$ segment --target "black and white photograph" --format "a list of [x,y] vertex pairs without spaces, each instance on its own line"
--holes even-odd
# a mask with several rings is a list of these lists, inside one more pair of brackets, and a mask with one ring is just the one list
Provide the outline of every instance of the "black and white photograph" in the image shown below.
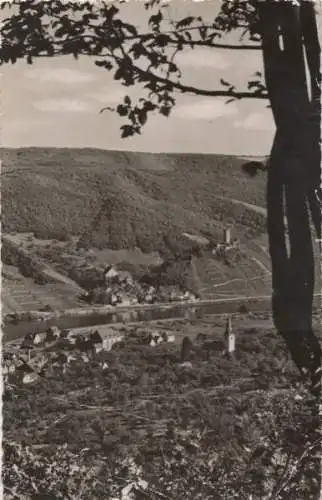
[[0,0],[1,121],[1,218],[2,408],[1,499],[10,500],[322,500],[322,433],[321,204],[321,68],[322,4],[320,0]]

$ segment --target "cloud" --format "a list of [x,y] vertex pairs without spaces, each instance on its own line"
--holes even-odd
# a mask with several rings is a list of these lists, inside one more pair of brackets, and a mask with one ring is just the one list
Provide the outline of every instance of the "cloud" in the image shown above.
[[271,115],[267,114],[263,112],[253,112],[246,117],[242,120],[236,121],[234,123],[234,127],[238,128],[242,128],[250,130],[254,130],[271,131],[274,127],[273,121]]
[[25,75],[27,78],[39,80],[43,82],[69,84],[79,84],[86,83],[95,79],[94,75],[88,72],[84,72],[69,68],[35,68],[26,71]]
[[92,107],[88,102],[81,100],[76,99],[60,98],[52,99],[48,99],[34,102],[33,105],[39,110],[45,112],[56,113],[65,112],[69,113],[80,112],[88,112],[92,111]]
[[196,49],[181,53],[177,55],[176,62],[181,66],[211,68],[221,69],[225,69],[230,67],[232,63],[226,55],[226,57],[221,53],[212,49],[203,48],[201,49],[196,48]]
[[218,98],[214,98],[212,99],[207,99],[196,101],[192,103],[179,106],[173,110],[172,116],[183,119],[198,120],[211,120],[226,116],[234,115],[238,113],[238,109],[235,103],[226,104],[225,100],[222,100]]
[[88,97],[103,104],[117,104],[123,101],[125,95],[129,93],[127,92],[121,88],[119,89],[110,89],[112,90],[105,89],[99,90],[96,92],[88,93],[87,96]]

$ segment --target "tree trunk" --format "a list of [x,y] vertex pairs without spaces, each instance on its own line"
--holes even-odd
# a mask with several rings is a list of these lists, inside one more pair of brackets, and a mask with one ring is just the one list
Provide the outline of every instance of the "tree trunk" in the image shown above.
[[[313,333],[312,324],[314,285],[314,257],[310,221],[311,215],[318,238],[321,238],[321,210],[315,193],[320,184],[320,52],[313,4],[306,1],[300,7],[284,2],[267,1],[258,3],[261,29],[265,77],[272,110],[276,126],[276,132],[269,163],[267,189],[267,225],[269,240],[269,247],[272,264],[272,305],[274,321],[277,329],[286,341],[294,361],[301,372],[310,371],[311,377],[321,363],[321,347]],[[284,217],[286,213],[287,220],[290,252],[287,251]],[[309,84],[305,63],[306,56],[309,76]]]

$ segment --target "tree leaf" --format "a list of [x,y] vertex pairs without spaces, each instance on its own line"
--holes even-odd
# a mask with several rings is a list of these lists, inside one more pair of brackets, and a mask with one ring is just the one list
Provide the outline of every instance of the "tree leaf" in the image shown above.
[[161,106],[159,110],[160,114],[161,114],[167,117],[170,115],[171,109],[169,106]]
[[112,19],[119,11],[119,9],[113,5],[109,7],[106,12],[107,16],[106,16],[108,20],[112,20]]
[[130,50],[130,52],[132,52],[135,59],[137,59],[141,56],[146,54],[146,49],[142,43],[140,42],[134,44],[133,45]]
[[220,82],[221,84],[225,86],[230,86],[230,83],[226,81],[222,78],[221,77]]
[[96,62],[95,60],[95,65],[99,67],[103,67],[108,70],[111,70],[113,67],[112,63],[109,61],[105,61],[97,60]]
[[143,125],[146,123],[147,119],[147,113],[145,109],[140,109],[138,112],[138,119],[140,124]]
[[159,10],[157,14],[150,17],[148,24],[153,26],[153,28],[159,28],[159,26],[163,18],[163,16],[160,10]]
[[134,36],[136,37],[138,35],[136,27],[134,25],[126,23],[123,23],[123,28],[124,28],[130,33]]
[[146,111],[151,111],[155,110],[157,106],[150,101],[146,101],[144,104],[144,109],[145,107]]
[[179,28],[180,28],[189,26],[195,19],[196,18],[192,16],[188,16],[180,20],[176,25],[177,30]]
[[170,62],[168,66],[169,73],[170,72],[176,72],[178,69],[177,65],[171,62]]
[[167,45],[169,40],[168,36],[164,34],[159,34],[161,35],[156,36],[155,41],[158,46],[163,47]]
[[128,107],[123,105],[124,104],[119,104],[116,109],[118,114],[121,116],[127,116],[128,112]]
[[134,135],[135,131],[134,127],[130,125],[123,125],[122,127],[121,125],[122,134],[121,132],[121,137],[124,138],[129,137]]
[[124,78],[125,74],[124,69],[121,67],[119,67],[115,73],[114,78],[116,80],[121,80],[119,79]]

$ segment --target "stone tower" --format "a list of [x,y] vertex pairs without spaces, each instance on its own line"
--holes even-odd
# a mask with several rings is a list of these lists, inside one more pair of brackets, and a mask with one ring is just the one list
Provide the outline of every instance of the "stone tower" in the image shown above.
[[230,228],[229,226],[225,228],[224,233],[224,243],[228,245],[232,244],[231,243],[231,226]]

